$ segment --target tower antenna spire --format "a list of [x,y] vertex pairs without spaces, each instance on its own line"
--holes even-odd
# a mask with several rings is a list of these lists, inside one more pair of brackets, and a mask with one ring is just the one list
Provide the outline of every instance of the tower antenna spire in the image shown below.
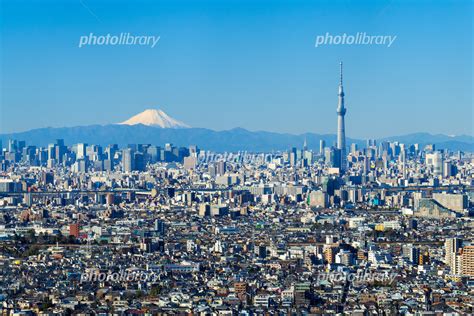
[[341,60],[340,65],[340,84],[342,87],[343,81],[343,63]]
[[345,127],[345,121],[344,117],[346,113],[346,110],[344,104],[343,80],[343,64],[341,60],[340,65],[340,81],[338,97],[338,103],[337,112],[338,118],[337,141],[337,149],[340,150],[340,163],[338,164],[341,172],[345,172],[347,162],[346,151]]

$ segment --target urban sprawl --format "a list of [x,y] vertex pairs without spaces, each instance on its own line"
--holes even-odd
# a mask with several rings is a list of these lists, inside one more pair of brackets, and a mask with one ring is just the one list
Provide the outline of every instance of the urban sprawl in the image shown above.
[[2,156],[0,188],[0,298],[5,315],[88,313],[150,314],[187,313],[241,314],[246,315],[271,311],[275,313],[342,314],[375,314],[436,315],[443,312],[451,315],[472,313],[474,285],[474,245],[472,241],[473,156],[469,153],[438,151],[431,145],[420,148],[416,145],[369,141],[363,150],[352,145],[346,161],[348,168],[341,168],[340,150],[322,143],[318,153],[304,148],[268,155],[264,159],[228,161],[202,159],[209,153],[194,146],[179,148],[167,143],[163,148],[151,145],[107,146],[77,144],[69,147],[60,139],[46,148],[37,148],[20,141],[10,141]]
[[241,153],[215,153],[196,146],[180,147],[169,144],[98,145],[81,143],[67,145],[61,138],[46,147],[39,147],[17,140],[10,140],[0,152],[0,300],[2,315],[110,315],[182,315],[473,315],[474,294],[473,185],[474,156],[468,152],[450,151],[431,144],[410,144],[370,140],[361,149],[355,144],[346,147],[342,63],[339,93],[337,140],[333,146],[321,140],[319,149],[309,150],[305,143],[285,151],[266,153],[252,153],[239,160]]

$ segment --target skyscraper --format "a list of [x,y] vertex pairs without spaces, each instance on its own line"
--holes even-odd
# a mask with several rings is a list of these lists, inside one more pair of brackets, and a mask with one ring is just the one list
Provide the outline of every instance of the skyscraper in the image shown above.
[[134,170],[134,158],[133,154],[132,149],[128,148],[126,148],[122,150],[122,170],[125,172],[130,172]]
[[319,152],[322,156],[324,154],[324,150],[325,146],[326,145],[324,140],[321,139],[320,142],[320,147]]
[[445,243],[445,262],[450,268],[452,274],[459,274],[460,272],[460,264],[459,251],[462,247],[462,239],[456,238],[446,238]]
[[443,173],[443,156],[440,151],[436,151],[432,153],[427,153],[425,157],[425,162],[426,166],[432,170],[434,176],[441,176]]
[[155,231],[161,235],[164,235],[165,233],[165,225],[164,221],[160,220],[161,219],[156,219],[154,223],[154,225]]
[[341,61],[340,66],[340,80],[338,96],[339,101],[338,102],[337,112],[338,118],[337,141],[337,147],[340,151],[341,160],[340,169],[345,171],[346,165],[346,150],[345,129],[345,125],[344,118],[346,111],[344,104],[343,80],[343,71],[342,67],[343,65]]
[[466,246],[462,249],[461,264],[461,269],[462,275],[472,277],[474,276],[474,246],[472,245],[468,245],[470,246]]

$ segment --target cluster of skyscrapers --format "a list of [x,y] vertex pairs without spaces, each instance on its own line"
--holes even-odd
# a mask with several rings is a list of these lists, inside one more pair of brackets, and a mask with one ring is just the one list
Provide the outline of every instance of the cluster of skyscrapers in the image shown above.
[[5,151],[0,151],[1,163],[1,170],[5,171],[12,165],[19,163],[24,163],[33,166],[45,166],[49,168],[53,168],[59,166],[69,166],[73,172],[86,172],[91,170],[98,171],[113,171],[116,166],[120,165],[121,170],[125,172],[138,171],[145,171],[147,163],[166,162],[176,162],[183,161],[184,157],[188,156],[195,146],[189,148],[172,146],[172,144],[167,144],[163,147],[147,144],[130,144],[123,148],[119,148],[116,144],[104,147],[99,145],[93,144],[79,143],[69,147],[66,146],[63,139],[58,139],[55,143],[49,144],[46,148],[33,145],[27,145],[25,141],[10,140]]

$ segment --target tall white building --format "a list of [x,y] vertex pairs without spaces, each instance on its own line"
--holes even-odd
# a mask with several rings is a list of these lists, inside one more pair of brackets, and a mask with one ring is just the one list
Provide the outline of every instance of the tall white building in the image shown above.
[[425,163],[433,172],[434,176],[439,176],[443,175],[443,157],[441,153],[442,152],[434,152],[432,153],[427,153],[425,159]]
[[339,101],[338,102],[337,113],[338,117],[337,140],[337,147],[340,151],[341,162],[340,163],[340,169],[345,171],[347,162],[346,161],[347,157],[346,156],[346,150],[345,127],[345,121],[344,117],[346,113],[346,109],[344,103],[343,79],[343,71],[342,67],[343,65],[341,61],[340,66],[340,80],[338,96]]
[[447,238],[445,241],[445,263],[450,267],[451,273],[452,274],[460,274],[460,265],[459,250],[461,249],[462,245],[462,240],[458,238]]

